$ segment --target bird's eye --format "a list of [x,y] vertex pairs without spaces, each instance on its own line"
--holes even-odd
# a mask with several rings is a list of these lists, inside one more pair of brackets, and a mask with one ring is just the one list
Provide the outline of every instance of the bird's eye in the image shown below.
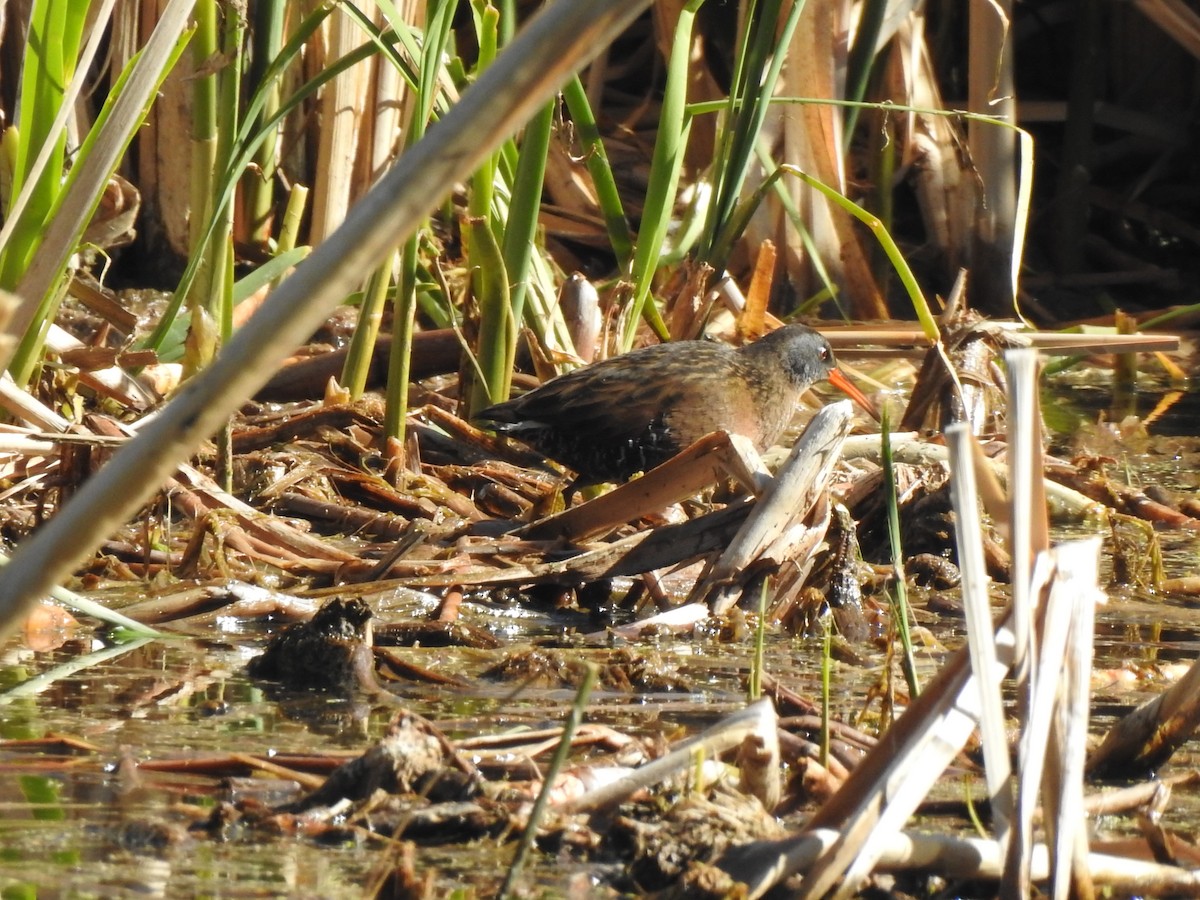
[[832,357],[832,352],[830,347],[826,346],[821,349],[821,356],[822,360],[829,361]]

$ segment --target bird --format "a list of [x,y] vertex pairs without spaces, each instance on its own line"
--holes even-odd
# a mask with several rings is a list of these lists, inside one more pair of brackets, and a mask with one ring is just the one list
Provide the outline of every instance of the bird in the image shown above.
[[742,347],[706,340],[677,341],[645,347],[563,374],[516,398],[487,407],[474,416],[500,434],[511,436],[578,474],[572,488],[610,482],[622,482],[658,466],[709,433],[722,430],[748,438],[761,453],[775,444],[791,421],[799,397],[815,383],[826,378],[874,416],[874,406],[836,365],[832,348],[823,336],[803,324],[788,324]]

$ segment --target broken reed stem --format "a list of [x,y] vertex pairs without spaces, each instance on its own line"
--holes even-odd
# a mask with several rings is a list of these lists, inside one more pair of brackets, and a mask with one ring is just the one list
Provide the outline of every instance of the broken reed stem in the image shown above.
[[975,466],[974,439],[966,423],[957,423],[946,428],[945,436],[951,460],[951,489],[955,514],[955,529],[968,641],[973,669],[980,685],[981,715],[980,729],[988,794],[993,822],[992,830],[1003,857],[1006,850],[1014,804],[1011,780],[1011,768],[1000,684],[1004,674],[997,653],[982,540],[983,527],[980,516]]
[[772,701],[764,698],[734,711],[696,737],[687,740],[662,756],[642,765],[626,775],[605,783],[584,794],[557,804],[557,808],[565,814],[593,813],[610,811],[638,791],[658,784],[670,777],[693,766],[695,752],[700,749],[705,755],[715,757],[743,744],[748,736],[757,736],[767,741],[778,727],[776,712]]
[[[1048,530],[1045,519],[1045,493],[1041,486],[1041,433],[1040,410],[1037,401],[1037,351],[1026,348],[1004,354],[1008,372],[1008,448],[1011,539],[1011,625],[1015,644],[1011,673],[1016,686],[1016,714],[1022,739],[1020,743],[1019,769],[1021,773],[1005,871],[999,892],[1002,899],[1029,895],[1034,805],[1037,797],[1035,782],[1029,778],[1032,769],[1041,770],[1041,757],[1027,736],[1032,732],[1031,709],[1037,686],[1033,641],[1033,617],[1037,592],[1034,581],[1034,566],[1041,553],[1048,548]],[[1038,756],[1036,760],[1029,759],[1031,752]]]
[[1051,859],[1052,875],[1051,898],[1086,900],[1096,895],[1088,859],[1089,848],[1084,793],[1093,652],[1095,607],[1105,599],[1099,585],[1100,536],[1061,545],[1055,548],[1056,580],[1051,590],[1053,598],[1059,594],[1070,609],[1063,665],[1058,681],[1056,713],[1048,752],[1053,763],[1043,784],[1043,791],[1055,796],[1042,798],[1047,832],[1053,838]]
[[1045,494],[1040,487],[1041,431],[1036,392],[1037,350],[1020,349],[1005,353],[1008,376],[1009,493],[1012,503],[1011,525],[1013,630],[1016,641],[1015,675],[1019,684],[1023,677],[1031,638],[1033,599],[1031,595],[1031,576],[1035,555],[1049,546],[1043,511],[1041,523],[1031,516],[1035,502],[1044,512]]

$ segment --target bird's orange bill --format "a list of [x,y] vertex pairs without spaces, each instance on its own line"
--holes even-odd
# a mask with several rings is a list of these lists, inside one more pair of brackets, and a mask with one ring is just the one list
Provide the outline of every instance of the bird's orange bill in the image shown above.
[[846,394],[878,422],[880,419],[880,415],[874,404],[849,379],[839,368],[833,368],[828,377],[829,382]]

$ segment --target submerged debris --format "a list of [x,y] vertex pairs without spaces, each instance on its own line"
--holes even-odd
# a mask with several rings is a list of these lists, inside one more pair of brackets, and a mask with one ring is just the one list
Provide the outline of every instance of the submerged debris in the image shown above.
[[264,652],[250,661],[246,669],[252,677],[279,681],[294,689],[315,688],[346,691],[358,686],[374,685],[372,647],[372,610],[363,600],[334,598],[322,605],[310,621],[295,623],[284,627],[273,637]]
[[278,813],[302,813],[318,807],[335,807],[342,801],[363,802],[379,791],[389,794],[418,794],[434,802],[465,801],[477,795],[481,784],[480,773],[461,759],[441,733],[427,721],[413,714],[407,713],[395,717],[384,738],[359,757],[348,762],[332,772],[321,787],[301,799],[280,807]]
[[[641,695],[693,691],[695,685],[680,673],[677,662],[669,662],[664,654],[641,649],[621,648],[604,654],[597,682],[606,689]],[[523,687],[575,688],[580,683],[586,663],[577,652],[544,648],[532,648],[512,652],[503,660],[483,672],[482,678],[519,683]]]

